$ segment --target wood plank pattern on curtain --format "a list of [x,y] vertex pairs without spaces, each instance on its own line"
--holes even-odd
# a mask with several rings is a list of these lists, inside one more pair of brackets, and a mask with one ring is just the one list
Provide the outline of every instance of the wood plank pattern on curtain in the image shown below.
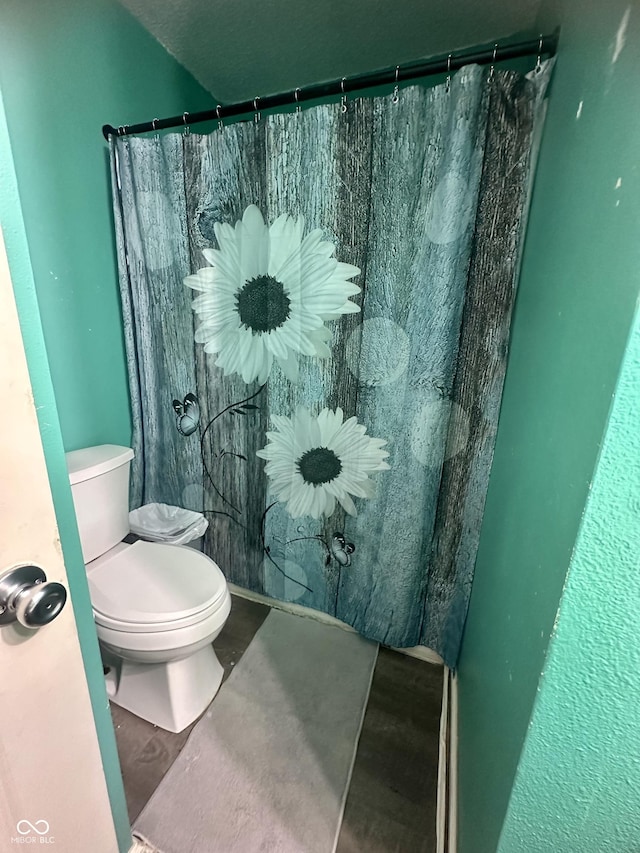
[[372,639],[397,647],[426,643],[454,666],[463,629],[497,427],[523,222],[531,173],[530,149],[549,72],[525,78],[513,72],[488,72],[472,65],[455,74],[450,88],[413,86],[403,90],[397,104],[389,97],[351,99],[345,115],[337,103],[230,126],[206,136],[171,134],[162,138],[115,140],[112,149],[115,222],[134,423],[133,505],[158,501],[205,511],[210,522],[204,548],[231,581],[249,589],[329,612]]

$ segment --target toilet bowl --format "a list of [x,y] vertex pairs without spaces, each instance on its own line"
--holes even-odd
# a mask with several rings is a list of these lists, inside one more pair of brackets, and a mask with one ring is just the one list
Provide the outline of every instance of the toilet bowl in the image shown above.
[[106,445],[67,453],[67,461],[98,638],[109,670],[106,676],[107,691],[112,702],[171,732],[181,732],[203,712],[215,696],[224,673],[211,644],[222,629],[230,611],[231,600],[225,577],[212,559],[186,546],[140,541],[130,544],[121,541],[128,533],[128,471],[133,452],[128,448]]
[[130,545],[121,543],[86,566],[98,639],[112,668],[106,681],[111,701],[168,731],[179,732],[196,719],[212,701],[222,681],[223,670],[212,647],[230,612],[231,601],[225,578],[215,563],[204,555],[186,547],[139,541]]

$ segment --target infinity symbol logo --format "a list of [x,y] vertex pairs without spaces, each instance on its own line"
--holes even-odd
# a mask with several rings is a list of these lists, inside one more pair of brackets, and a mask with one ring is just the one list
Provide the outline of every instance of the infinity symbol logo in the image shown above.
[[49,823],[45,820],[39,820],[35,822],[35,824],[23,819],[18,822],[16,826],[17,832],[24,836],[31,832],[35,832],[39,835],[44,835],[48,833],[50,828]]

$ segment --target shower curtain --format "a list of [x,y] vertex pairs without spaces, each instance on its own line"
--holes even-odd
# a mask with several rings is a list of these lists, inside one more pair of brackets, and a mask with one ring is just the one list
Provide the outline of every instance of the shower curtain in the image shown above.
[[115,223],[133,418],[132,506],[158,501],[204,512],[210,522],[204,546],[231,582],[247,589],[328,612],[351,625],[365,636],[394,647],[428,645],[455,667],[467,608],[499,414],[517,272],[535,145],[550,66],[529,75],[465,66],[445,86],[405,88],[397,97],[354,98],[345,105],[329,104],[227,126],[208,135],[177,133],[162,137],[111,139]]

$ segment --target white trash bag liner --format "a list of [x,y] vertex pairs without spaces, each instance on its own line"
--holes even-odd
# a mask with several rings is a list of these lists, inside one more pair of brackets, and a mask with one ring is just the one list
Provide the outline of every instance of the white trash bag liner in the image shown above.
[[189,543],[203,536],[208,526],[208,520],[200,513],[182,508],[160,503],[151,503],[131,511],[129,515],[130,531],[144,540],[180,545]]

